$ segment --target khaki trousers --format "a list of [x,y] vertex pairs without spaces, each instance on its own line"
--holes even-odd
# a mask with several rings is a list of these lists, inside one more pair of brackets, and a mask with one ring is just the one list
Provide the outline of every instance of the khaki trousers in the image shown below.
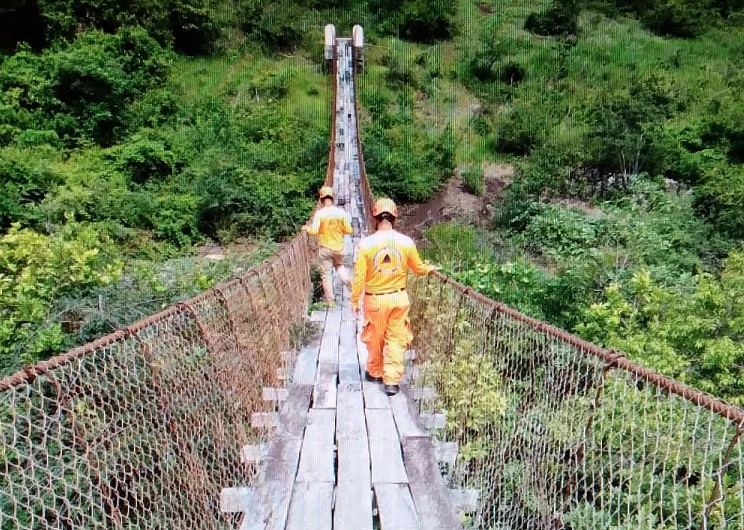
[[340,277],[342,282],[351,291],[352,282],[351,278],[343,264],[344,260],[344,254],[340,251],[335,251],[326,247],[319,247],[319,255],[321,267],[321,278],[326,302],[330,302],[334,301],[333,285],[332,280],[332,269],[335,268]]

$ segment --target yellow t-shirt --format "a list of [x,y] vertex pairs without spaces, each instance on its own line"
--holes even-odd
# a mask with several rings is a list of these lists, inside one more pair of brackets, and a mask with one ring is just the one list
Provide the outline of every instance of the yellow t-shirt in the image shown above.
[[339,252],[343,251],[344,245],[343,238],[345,234],[351,235],[353,232],[348,215],[344,210],[334,205],[321,207],[316,213],[310,226],[306,232],[311,235],[318,235],[320,246]]
[[394,230],[379,231],[360,241],[354,268],[354,278],[351,296],[352,307],[356,307],[364,289],[368,294],[381,294],[396,291],[406,287],[407,270],[411,270],[418,275],[425,275],[432,271],[435,267],[424,264],[412,239]]

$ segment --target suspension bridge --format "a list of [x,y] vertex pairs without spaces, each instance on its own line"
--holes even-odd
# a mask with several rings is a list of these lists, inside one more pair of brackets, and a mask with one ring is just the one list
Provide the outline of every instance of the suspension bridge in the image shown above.
[[[337,307],[309,313],[313,243],[301,233],[268,260],[242,276],[101,339],[0,380],[0,530],[98,528],[179,529],[502,529],[744,529],[743,410],[634,364],[620,352],[607,351],[482,296],[439,273],[409,281],[415,339],[408,354],[403,392],[388,398],[379,385],[363,380],[366,356],[345,290]],[[357,25],[351,38],[337,38],[331,25],[326,28],[326,69],[333,82],[333,116],[326,181],[351,217],[355,233],[347,242],[348,257],[370,226],[371,194],[365,171],[357,118],[357,83],[363,67],[363,29]]]

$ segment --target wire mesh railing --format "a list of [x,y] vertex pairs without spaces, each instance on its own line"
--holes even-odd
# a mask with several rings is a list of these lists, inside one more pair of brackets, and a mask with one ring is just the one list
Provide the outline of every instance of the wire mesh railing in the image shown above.
[[31,367],[0,382],[0,529],[77,529],[82,528],[195,529],[236,528],[235,515],[219,512],[220,490],[226,486],[250,485],[255,474],[251,464],[240,462],[243,446],[263,443],[266,431],[250,429],[252,413],[269,411],[262,397],[262,388],[283,386],[282,371],[288,373],[287,359],[279,354],[295,344],[297,332],[307,312],[310,294],[308,237],[300,235],[270,259],[247,274],[81,348]]
[[439,435],[445,441],[458,443],[459,454],[454,468],[447,471],[451,487],[479,491],[478,508],[470,514],[467,527],[483,529],[676,529],[744,529],[744,482],[742,474],[744,411],[637,365],[619,353],[604,350],[499,304],[439,274],[412,282],[412,316],[418,373],[413,385],[437,388],[437,401],[419,403],[422,412],[443,411],[447,417],[446,428]]

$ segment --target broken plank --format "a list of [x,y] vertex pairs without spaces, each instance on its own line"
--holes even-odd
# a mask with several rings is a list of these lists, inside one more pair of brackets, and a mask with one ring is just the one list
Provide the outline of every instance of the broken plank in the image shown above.
[[314,388],[313,397],[313,409],[319,409],[327,408],[336,409],[337,366],[323,363],[318,365],[318,372]]
[[220,496],[220,510],[224,513],[230,513],[252,511],[256,509],[255,491],[251,488],[245,487],[236,487],[234,488],[222,488]]
[[316,373],[318,358],[318,348],[303,348],[300,353],[296,361],[295,366],[294,375],[292,381],[293,385],[310,385],[314,384]]
[[268,446],[267,444],[262,444],[258,445],[244,445],[241,450],[241,463],[257,463],[262,461],[265,454],[267,452]]
[[312,409],[308,411],[307,424],[303,441],[301,457],[296,482],[326,482],[335,483],[334,465],[335,461],[334,455],[335,421],[336,411],[331,409]]
[[452,504],[455,510],[460,513],[471,513],[477,510],[479,495],[479,491],[474,489],[467,489],[463,490],[457,489],[450,489],[448,490]]
[[274,412],[254,412],[251,417],[251,424],[252,428],[257,429],[270,429],[278,425],[279,414]]
[[394,396],[390,397],[389,401],[393,414],[396,426],[401,440],[410,437],[424,437],[428,436],[428,432],[418,419],[418,414],[410,400],[406,396],[407,388],[404,392],[400,392]]
[[455,465],[457,457],[459,453],[458,442],[445,442],[433,441],[436,457],[439,462],[447,464],[452,467]]
[[409,438],[402,440],[402,444],[405,466],[409,481],[409,487],[419,519],[423,528],[434,530],[454,530],[460,528],[449,492],[444,483],[439,470],[434,447],[432,441],[428,438]]
[[423,413],[419,415],[420,419],[425,428],[430,430],[437,429],[442,429],[446,427],[446,416],[443,414],[437,414]]
[[400,442],[391,410],[366,408],[365,412],[370,449],[372,483],[406,483],[408,480],[403,463]]
[[338,471],[334,521],[334,530],[372,530],[372,498],[369,448],[362,395],[361,390],[345,387],[339,387],[338,396],[336,439],[338,450]]
[[282,401],[286,400],[288,395],[288,389],[284,388],[263,387],[263,400],[268,401]]
[[407,484],[392,484],[383,483],[373,485],[380,519],[380,526],[382,530],[420,530],[423,528],[416,514],[415,507],[409,490]]
[[332,528],[332,518],[334,487],[333,482],[308,482],[295,484],[290,506],[286,530],[328,530]]

